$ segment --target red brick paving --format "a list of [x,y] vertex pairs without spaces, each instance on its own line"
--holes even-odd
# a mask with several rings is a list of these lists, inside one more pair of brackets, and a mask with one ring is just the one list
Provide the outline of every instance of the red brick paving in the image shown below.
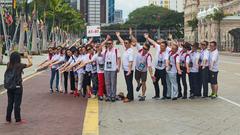
[[84,117],[87,101],[87,99],[79,98],[74,98],[72,95],[68,94],[67,95],[54,93],[53,95],[49,95],[49,77],[48,73],[43,73],[36,76],[24,82],[24,88],[23,99],[21,109],[22,107],[22,118],[26,120],[27,124],[17,125],[14,122],[14,115],[12,115],[12,119],[13,123],[9,124],[4,124],[5,120],[6,109],[7,103],[7,94],[0,95],[0,135],[81,135],[83,126]]

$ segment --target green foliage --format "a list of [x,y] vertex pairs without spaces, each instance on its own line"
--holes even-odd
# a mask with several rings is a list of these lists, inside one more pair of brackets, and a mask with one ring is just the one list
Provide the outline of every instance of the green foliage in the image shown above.
[[165,8],[153,5],[149,5],[151,6],[146,6],[139,8],[135,10],[129,14],[129,20],[124,24],[117,24],[106,27],[103,28],[106,29],[126,29],[129,27],[136,27],[139,29],[148,29],[148,30],[152,29],[156,29],[160,27],[163,30],[174,29],[178,31],[173,35],[178,36],[176,37],[181,38],[183,37],[184,15],[183,13],[179,13]]
[[49,27],[49,31],[53,28],[57,26],[63,30],[64,30],[71,33],[78,33],[84,30],[85,28],[85,23],[80,13],[74,9],[69,6],[64,0],[34,0],[30,5],[31,11],[35,10],[34,9],[34,4],[36,4],[37,10],[38,18],[42,20],[45,20],[45,22]]
[[214,12],[213,16],[212,14],[212,19],[216,21],[220,21],[219,22],[224,18],[224,13],[222,9],[218,10],[215,9]]
[[198,20],[195,16],[193,19],[188,21],[187,24],[188,22],[188,26],[192,28],[192,31],[196,30],[196,29],[198,26]]
[[225,16],[224,13],[222,9],[216,10],[218,9],[215,9],[213,14],[208,15],[204,18],[208,20],[209,20],[213,19],[212,20],[220,22]]

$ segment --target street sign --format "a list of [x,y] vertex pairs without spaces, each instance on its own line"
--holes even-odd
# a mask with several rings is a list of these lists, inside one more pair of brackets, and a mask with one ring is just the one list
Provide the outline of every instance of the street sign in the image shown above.
[[99,37],[101,32],[101,27],[99,26],[87,26],[87,37]]

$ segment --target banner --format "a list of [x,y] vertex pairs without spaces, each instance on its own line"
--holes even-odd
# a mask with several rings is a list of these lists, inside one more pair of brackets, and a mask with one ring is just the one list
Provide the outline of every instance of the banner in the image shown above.
[[101,30],[100,26],[87,26],[87,37],[99,37],[101,32]]

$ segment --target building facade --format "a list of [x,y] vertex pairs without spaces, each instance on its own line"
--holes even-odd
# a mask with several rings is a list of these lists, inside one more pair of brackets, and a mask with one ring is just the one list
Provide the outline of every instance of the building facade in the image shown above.
[[107,0],[107,9],[106,10],[107,14],[106,12],[107,16],[106,18],[107,22],[105,23],[114,23],[114,19],[115,7],[115,0]]
[[184,0],[149,0],[149,5],[154,5],[159,6],[172,10],[179,12],[183,12],[184,6]]
[[115,23],[123,23],[124,22],[123,19],[123,10],[115,10],[114,24]]
[[184,0],[170,0],[169,3],[169,8],[172,10],[179,12],[183,12],[184,8]]
[[[185,7],[185,16],[184,14],[185,20],[184,30],[185,32],[185,40],[192,42],[198,41],[199,42],[206,40],[209,41],[217,41],[219,49],[225,51],[227,51],[240,52],[240,1],[238,0],[221,0],[223,1],[215,0],[210,1],[204,0],[198,0],[194,1],[190,0],[186,0]],[[214,14],[219,11],[223,11],[223,13],[224,17],[219,21],[212,19],[214,18],[209,17],[209,15],[214,15]],[[190,21],[194,18],[197,18],[198,20],[197,28],[194,30],[188,25],[188,21]]]
[[77,8],[80,12],[87,24],[88,25],[97,25],[106,24],[108,22],[107,17],[108,10],[107,1],[109,0],[70,0],[74,3],[76,4],[72,5]]

